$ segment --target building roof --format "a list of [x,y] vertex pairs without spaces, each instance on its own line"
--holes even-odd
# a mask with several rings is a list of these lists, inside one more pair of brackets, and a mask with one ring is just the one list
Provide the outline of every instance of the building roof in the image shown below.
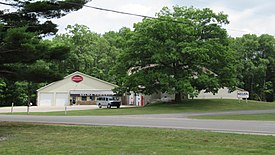
[[[110,90],[118,86],[111,83],[105,81],[88,75],[80,72],[78,71],[75,72],[66,76],[61,80],[51,83],[37,90],[38,91],[60,91],[75,90],[75,89],[82,90],[80,89],[87,90],[91,89],[96,90]],[[72,81],[71,78],[76,75],[79,75],[83,77],[85,79],[82,81],[77,83]]]

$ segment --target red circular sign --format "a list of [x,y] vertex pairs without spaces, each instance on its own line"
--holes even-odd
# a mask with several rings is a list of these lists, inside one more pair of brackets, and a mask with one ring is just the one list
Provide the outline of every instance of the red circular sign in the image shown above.
[[83,77],[79,75],[76,75],[72,77],[72,81],[77,82],[77,83],[83,81]]

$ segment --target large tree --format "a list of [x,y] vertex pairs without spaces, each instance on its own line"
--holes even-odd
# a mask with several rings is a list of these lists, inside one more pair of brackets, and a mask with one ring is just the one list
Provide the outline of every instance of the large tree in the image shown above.
[[150,94],[161,91],[161,92],[176,93],[176,101],[181,101],[183,95],[187,95],[194,96],[201,90],[205,89],[206,91],[215,93],[220,88],[225,86],[233,88],[236,84],[236,79],[235,75],[236,70],[234,54],[228,46],[228,38],[226,30],[222,26],[229,23],[227,19],[227,15],[220,13],[216,14],[211,10],[206,8],[201,10],[193,8],[175,6],[172,11],[166,7],[157,14],[157,18],[146,18],[141,22],[134,25],[134,31],[129,40],[127,49],[125,53],[121,55],[117,68],[118,72],[123,74],[120,80],[120,91],[128,91],[141,92],[146,94]]
[[[13,11],[0,10],[0,77],[7,78],[15,80],[25,80],[38,82],[43,81],[50,81],[61,77],[58,73],[53,70],[51,70],[46,62],[50,62],[54,60],[58,60],[64,58],[63,56],[67,53],[69,49],[63,46],[50,46],[42,40],[42,37],[55,34],[57,31],[57,25],[51,22],[51,18],[58,18],[63,16],[72,11],[80,9],[89,0],[66,0],[62,1],[54,0],[45,0],[41,1],[33,0],[9,0],[0,3],[0,5],[11,6]],[[40,65],[44,62],[44,66]]]

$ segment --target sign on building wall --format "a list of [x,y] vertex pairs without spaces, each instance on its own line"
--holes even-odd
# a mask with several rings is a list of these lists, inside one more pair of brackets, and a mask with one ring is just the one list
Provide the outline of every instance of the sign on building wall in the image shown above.
[[72,81],[77,82],[77,83],[83,81],[83,77],[79,75],[76,75],[72,77]]

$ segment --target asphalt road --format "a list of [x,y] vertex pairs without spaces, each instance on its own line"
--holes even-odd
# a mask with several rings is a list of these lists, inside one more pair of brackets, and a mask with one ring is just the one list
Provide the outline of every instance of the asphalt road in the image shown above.
[[[271,135],[275,135],[275,121],[250,121],[228,120],[203,120],[189,119],[185,117],[188,115],[195,115],[190,113],[188,114],[176,114],[138,115],[116,116],[37,116],[15,115],[0,115],[0,121],[21,122],[28,122],[51,123],[74,124],[89,125],[112,126],[118,126],[141,127],[165,128],[180,129],[203,130],[208,131],[220,132],[239,133],[250,134]],[[267,111],[267,112],[273,112],[271,111]],[[197,115],[200,113],[196,113]]]

